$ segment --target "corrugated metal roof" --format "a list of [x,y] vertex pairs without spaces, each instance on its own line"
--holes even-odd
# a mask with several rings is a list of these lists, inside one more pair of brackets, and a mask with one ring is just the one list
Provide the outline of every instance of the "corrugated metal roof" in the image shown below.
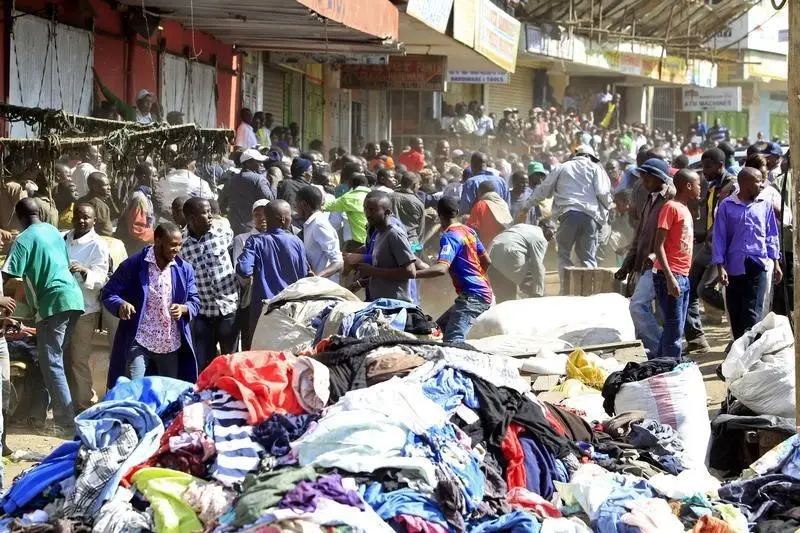
[[[226,2],[218,0],[144,0],[146,8],[149,13],[181,22],[185,27],[212,34],[217,40],[241,47],[279,51],[310,52],[324,51],[354,53],[398,53],[402,51],[396,42],[371,35],[323,17],[294,0],[238,0]],[[141,0],[121,0],[125,5],[142,7]]]
[[550,22],[571,30],[576,34],[583,35],[599,41],[643,41],[666,46],[669,51],[683,53],[703,50],[704,44],[709,42],[713,36],[749,10],[758,0],[550,0],[529,0],[518,9],[523,18],[535,24]]

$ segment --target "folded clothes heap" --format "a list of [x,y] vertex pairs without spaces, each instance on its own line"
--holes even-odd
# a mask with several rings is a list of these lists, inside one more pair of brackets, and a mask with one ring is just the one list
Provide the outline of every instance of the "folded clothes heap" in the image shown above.
[[[795,446],[785,446],[769,465],[757,465],[752,477],[722,486],[703,469],[685,467],[685,447],[675,427],[640,410],[596,420],[585,413],[538,399],[520,374],[518,360],[458,346],[386,335],[376,337],[327,339],[301,355],[259,351],[222,356],[214,360],[193,384],[153,377],[133,382],[122,380],[103,401],[77,417],[78,440],[63,444],[41,463],[19,476],[2,499],[2,529],[27,533],[75,531],[122,533],[153,530],[159,533],[319,531],[410,532],[661,532],[746,532],[749,525],[770,532],[800,521],[800,457]],[[665,365],[612,374],[603,392],[609,400],[620,387],[675,368]]]

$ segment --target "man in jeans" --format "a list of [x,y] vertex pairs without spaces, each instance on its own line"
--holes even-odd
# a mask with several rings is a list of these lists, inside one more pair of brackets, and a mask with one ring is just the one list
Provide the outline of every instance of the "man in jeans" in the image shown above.
[[687,169],[682,169],[675,176],[674,180],[676,191],[675,199],[667,201],[659,212],[655,249],[656,254],[654,284],[659,304],[664,320],[664,325],[657,357],[681,360],[683,332],[689,303],[689,281],[688,277],[692,262],[693,234],[693,217],[686,203],[700,198],[700,179],[696,173]]
[[458,296],[455,302],[437,321],[444,334],[444,342],[464,342],[476,318],[491,307],[494,297],[487,275],[490,260],[486,251],[474,230],[457,222],[458,212],[458,201],[449,197],[445,197],[438,201],[437,209],[443,234],[440,241],[440,253],[436,264],[428,268],[416,272],[416,278],[421,279],[443,276],[449,272]]
[[773,281],[779,284],[783,274],[780,265],[779,233],[777,223],[772,205],[760,195],[763,185],[763,176],[758,169],[745,166],[738,175],[739,191],[720,203],[713,231],[713,250],[712,263],[718,266],[721,284],[726,287],[726,300],[733,339],[738,339],[761,319],[764,293],[768,282],[767,269],[773,268]]
[[204,369],[217,354],[218,343],[222,354],[235,353],[238,339],[238,330],[236,326],[236,313],[238,306],[238,285],[230,254],[234,236],[230,229],[216,222],[212,223],[210,203],[202,198],[192,197],[184,205],[184,212],[187,222],[187,226],[183,234],[181,257],[194,268],[196,285],[200,299],[200,307],[199,312],[192,322],[192,332],[199,369]]
[[74,411],[70,392],[64,368],[63,356],[75,326],[84,310],[84,302],[80,287],[70,272],[70,258],[65,241],[54,226],[41,222],[39,218],[39,204],[33,199],[28,198],[19,201],[15,207],[15,213],[23,231],[14,242],[2,271],[4,280],[10,278],[24,278],[26,299],[36,314],[37,342],[37,354],[45,385],[53,401],[54,417],[53,434],[71,438],[74,434]]
[[200,301],[196,288],[193,268],[178,255],[181,249],[182,233],[176,225],[166,222],[156,227],[154,234],[154,244],[123,261],[102,290],[101,299],[106,309],[120,318],[110,358],[107,385],[110,390],[121,375],[135,380],[155,370],[157,375],[175,378],[194,383],[197,378],[197,364],[189,324],[199,311]]
[[546,198],[554,197],[553,209],[560,223],[556,235],[560,274],[562,282],[562,293],[565,292],[563,270],[567,267],[573,266],[571,256],[573,248],[581,266],[593,268],[597,266],[597,253],[599,230],[605,224],[612,201],[610,181],[597,156],[593,149],[587,145],[581,145],[571,159],[552,171],[541,185],[536,188],[526,207],[526,212]]
[[716,288],[716,278],[711,271],[715,270],[711,263],[712,251],[711,239],[717,207],[722,199],[733,191],[736,178],[725,170],[726,157],[723,151],[716,147],[705,151],[701,157],[703,176],[707,183],[707,191],[699,205],[700,216],[695,232],[696,250],[694,254],[690,275],[689,311],[686,321],[685,333],[687,344],[687,353],[708,351],[710,348],[705,336],[700,314],[700,298],[702,297],[705,303],[721,310],[725,308],[721,293]]
[[637,337],[642,340],[645,350],[653,356],[658,352],[661,335],[661,329],[653,310],[653,302],[656,296],[653,280],[654,247],[659,213],[663,205],[675,196],[675,191],[669,176],[669,166],[661,159],[653,158],[646,161],[634,170],[635,175],[640,179],[648,195],[640,216],[634,239],[623,262],[622,266],[614,276],[619,280],[624,280],[632,274],[638,277],[633,295],[630,300],[629,308]]

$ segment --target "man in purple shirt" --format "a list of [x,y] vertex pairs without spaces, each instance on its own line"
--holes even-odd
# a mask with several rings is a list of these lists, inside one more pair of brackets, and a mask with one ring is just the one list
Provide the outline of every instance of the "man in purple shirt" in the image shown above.
[[778,284],[783,276],[779,263],[779,233],[772,204],[758,197],[763,187],[763,176],[758,169],[744,167],[738,175],[739,193],[730,196],[719,204],[713,228],[712,264],[718,265],[720,281],[726,288],[726,302],[734,341],[739,338],[749,329],[757,323],[762,313],[764,292],[767,287],[767,269],[774,269],[773,281]]

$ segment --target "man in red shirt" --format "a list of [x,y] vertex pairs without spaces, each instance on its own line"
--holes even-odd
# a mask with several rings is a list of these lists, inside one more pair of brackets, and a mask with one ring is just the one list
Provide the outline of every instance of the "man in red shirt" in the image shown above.
[[659,211],[655,244],[655,260],[654,267],[657,271],[654,277],[654,285],[657,299],[664,318],[664,325],[657,357],[682,360],[682,341],[685,323],[688,310],[690,282],[688,277],[691,267],[694,236],[692,215],[686,204],[691,200],[698,201],[700,194],[700,180],[698,174],[688,169],[682,169],[674,177],[676,192],[675,198],[666,202]]
[[412,142],[410,149],[400,154],[398,158],[398,163],[404,165],[408,171],[418,173],[424,169],[425,167],[424,144],[422,138],[415,138]]

